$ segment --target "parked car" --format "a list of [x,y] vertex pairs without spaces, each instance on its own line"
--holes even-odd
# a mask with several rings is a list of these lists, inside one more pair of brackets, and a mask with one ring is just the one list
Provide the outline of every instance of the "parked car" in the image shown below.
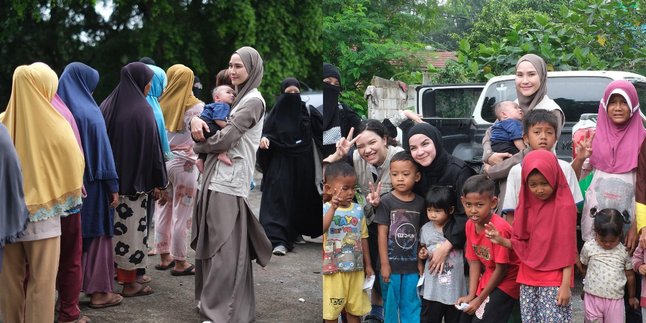
[[[424,106],[428,98],[434,96],[436,102],[444,95],[436,89],[432,96],[418,88],[418,99],[417,112],[423,114],[424,120],[438,127],[442,133],[446,149],[455,156],[460,158],[474,165],[481,165],[482,151],[482,139],[485,132],[495,120],[493,107],[497,102],[516,99],[515,80],[515,75],[506,75],[492,78],[485,85],[470,114],[461,106],[453,102],[452,95],[447,92],[447,104],[436,104],[435,111]],[[577,123],[583,114],[597,113],[600,100],[606,87],[611,81],[622,79],[632,82],[636,87],[640,100],[640,106],[643,118],[646,107],[646,77],[635,73],[615,71],[571,71],[567,72],[548,72],[547,88],[548,96],[554,100],[563,109],[565,116],[565,125],[558,141],[556,149],[558,157],[565,160],[572,160],[572,126]],[[464,101],[468,101],[472,96],[468,94],[462,94]]]

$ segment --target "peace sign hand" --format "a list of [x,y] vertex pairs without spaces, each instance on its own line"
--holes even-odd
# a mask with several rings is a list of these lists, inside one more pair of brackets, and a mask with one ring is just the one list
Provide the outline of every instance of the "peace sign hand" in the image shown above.
[[342,200],[341,195],[341,190],[339,190],[336,188],[335,187],[333,194],[333,195],[330,201],[331,208],[335,210],[338,208],[341,201]]
[[369,183],[370,192],[367,196],[366,198],[369,203],[375,208],[379,206],[380,202],[380,195],[382,188],[382,183],[380,182],[378,183],[376,189],[372,182]]
[[592,155],[593,151],[592,150],[592,142],[594,138],[595,134],[591,129],[586,129],[584,138],[578,142],[576,142],[576,159],[580,159],[584,160]]
[[360,136],[361,135],[357,135],[357,137],[353,139],[354,127],[352,127],[348,133],[348,134],[347,138],[343,137],[337,142],[336,146],[337,150],[336,153],[340,156],[338,157],[343,157],[347,155],[349,151],[349,150],[355,143]]

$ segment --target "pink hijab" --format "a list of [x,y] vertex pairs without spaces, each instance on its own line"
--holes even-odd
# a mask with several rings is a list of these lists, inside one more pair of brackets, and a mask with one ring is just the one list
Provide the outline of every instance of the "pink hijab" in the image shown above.
[[[593,153],[590,158],[590,162],[594,168],[609,173],[625,173],[634,170],[637,166],[637,161],[640,147],[646,135],[646,131],[643,126],[641,116],[639,110],[639,102],[636,89],[631,82],[623,80],[617,80],[610,83],[605,90],[603,98],[600,102],[598,113],[598,118],[595,136],[592,145]],[[624,97],[631,111],[629,120],[624,124],[616,124],[612,122],[607,113],[607,106],[612,94],[618,94]]]
[[58,94],[55,94],[51,102],[54,107],[69,123],[72,129],[80,149],[83,153],[83,149],[77,124],[71,112],[67,106],[62,100]]

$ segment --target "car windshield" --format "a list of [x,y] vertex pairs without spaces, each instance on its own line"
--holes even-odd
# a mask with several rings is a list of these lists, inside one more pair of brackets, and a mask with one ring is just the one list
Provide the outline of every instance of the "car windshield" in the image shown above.
[[[574,76],[572,77],[559,77],[549,78],[547,84],[548,92],[548,96],[556,102],[565,113],[566,122],[577,122],[582,114],[587,113],[598,113],[599,102],[603,95],[605,88],[613,79],[606,77],[589,77],[591,76],[579,77]],[[513,79],[494,83],[488,88],[483,106],[481,112],[482,118],[493,123],[496,119],[493,110],[493,106],[498,102],[506,100],[513,100],[517,99],[514,81]]]

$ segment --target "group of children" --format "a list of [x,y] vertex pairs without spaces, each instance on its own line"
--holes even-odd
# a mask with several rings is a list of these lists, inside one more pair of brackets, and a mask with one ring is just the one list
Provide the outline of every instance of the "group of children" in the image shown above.
[[[522,162],[512,168],[509,174],[501,215],[493,213],[498,203],[495,183],[484,175],[471,176],[464,184],[460,193],[447,186],[432,186],[424,198],[413,193],[413,185],[421,179],[418,166],[408,152],[400,152],[391,158],[390,173],[393,190],[381,197],[374,220],[378,225],[379,270],[386,322],[507,322],[519,306],[522,322],[572,322],[571,289],[574,285],[574,267],[580,267],[584,276],[584,309],[587,322],[624,322],[626,312],[640,307],[636,276],[646,275],[645,250],[639,247],[632,256],[623,243],[634,217],[628,214],[634,210],[621,210],[610,207],[595,209],[582,215],[592,218],[594,238],[587,240],[579,254],[577,250],[577,205],[584,203],[576,172],[569,163],[557,159],[553,150],[557,142],[560,125],[554,113],[536,108],[525,115],[512,103],[501,105],[496,113],[505,118],[522,119],[522,136],[507,137],[507,145],[525,149],[512,142],[518,139],[528,146]],[[358,322],[370,309],[368,294],[370,277],[374,272],[369,259],[366,223],[359,206],[353,201],[356,176],[351,166],[341,161],[327,166],[324,172],[324,237],[323,316],[326,322],[335,322],[344,309],[347,322]],[[439,274],[430,270],[428,260],[436,247],[445,241],[443,228],[454,219],[456,194],[460,194],[467,220],[465,228],[465,248],[452,250]],[[625,97],[631,110],[637,104]],[[641,306],[646,305],[646,298],[641,298]]]

